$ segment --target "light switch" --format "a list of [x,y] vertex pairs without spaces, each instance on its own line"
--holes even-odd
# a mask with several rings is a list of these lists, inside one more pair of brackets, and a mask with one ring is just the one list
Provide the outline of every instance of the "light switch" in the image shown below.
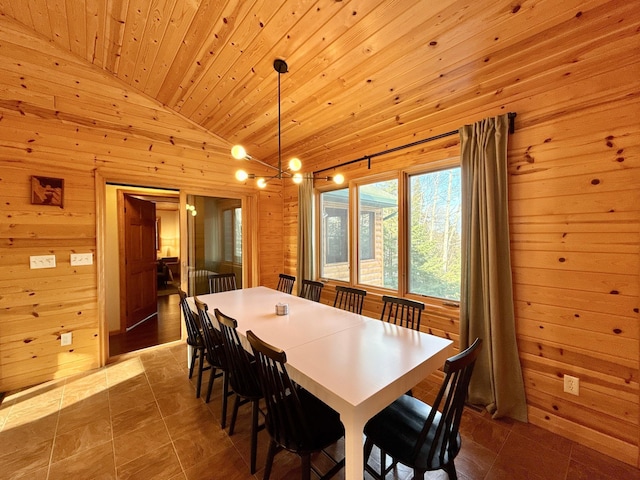
[[71,266],[93,265],[93,253],[82,253],[78,254],[70,254],[70,262]]
[[55,255],[42,255],[38,256],[30,256],[30,269],[56,268],[56,259]]
[[61,336],[61,346],[67,346],[72,344],[72,332],[68,332],[66,333],[62,333]]

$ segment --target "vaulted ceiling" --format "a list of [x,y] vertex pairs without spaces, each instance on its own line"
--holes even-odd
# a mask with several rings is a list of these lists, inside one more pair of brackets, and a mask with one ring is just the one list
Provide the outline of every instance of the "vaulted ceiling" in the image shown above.
[[233,144],[241,142],[252,156],[274,163],[277,158],[277,74],[273,67],[274,58],[286,59],[290,71],[281,77],[282,141],[283,157],[298,152],[308,170],[328,161],[342,161],[460,127],[471,113],[500,108],[500,90],[530,74],[520,69],[531,63],[531,55],[549,55],[536,47],[556,30],[563,34],[584,0],[306,0],[0,0],[0,12],[23,24],[62,48],[79,56]]

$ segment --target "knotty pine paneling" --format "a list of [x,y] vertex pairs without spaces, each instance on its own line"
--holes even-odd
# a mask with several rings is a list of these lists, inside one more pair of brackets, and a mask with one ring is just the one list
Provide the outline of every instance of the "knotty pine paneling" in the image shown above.
[[[640,66],[637,55],[637,32],[633,34],[631,25],[638,25],[640,18],[635,12],[631,23],[625,18],[624,35],[595,42],[586,37],[587,25],[579,32],[564,31],[564,48],[557,55],[577,61],[580,76],[573,65],[537,56],[518,64],[520,71],[531,71],[537,75],[506,83],[500,91],[501,108],[492,107],[496,95],[479,91],[473,103],[486,106],[483,117],[516,110],[516,131],[509,140],[509,204],[517,338],[531,422],[628,463],[638,466],[639,417],[640,261],[640,137],[637,118],[640,111]],[[348,179],[415,166],[458,154],[455,136],[445,145],[438,142],[374,160],[370,171],[365,164],[344,168]],[[422,329],[458,341],[458,311],[424,298],[427,304]],[[577,397],[563,393],[563,374],[579,376],[581,395]],[[480,118],[473,109],[461,117],[453,104],[448,122],[470,123]],[[366,297],[364,313],[375,318],[380,314],[379,296],[373,294]],[[322,302],[332,304],[335,291],[331,282],[323,289]],[[506,63],[494,71],[507,80],[512,72]],[[603,29],[611,20],[600,19],[594,28]],[[329,167],[337,161],[314,164],[313,168]],[[630,61],[613,62],[609,52]],[[424,118],[424,131],[434,125]]]
[[[230,159],[229,144],[127,86],[84,60],[54,47],[5,17],[0,17],[0,148],[0,265],[4,274],[0,285],[0,391],[11,390],[98,367],[103,342],[99,308],[97,214],[95,176],[145,186],[181,189],[189,193],[219,196],[254,194],[253,184],[239,185],[232,176],[239,166]],[[271,186],[257,202],[257,214],[261,219],[265,241],[258,246],[258,261],[263,256],[270,260],[260,265],[259,275],[271,283],[273,273],[282,269],[283,231],[271,228],[282,223],[282,198],[278,187]],[[64,208],[30,205],[30,176],[34,174],[65,179]],[[56,269],[29,270],[29,256],[51,254],[56,256]],[[94,253],[95,265],[71,267],[69,255],[75,253]],[[60,333],[73,332],[73,345],[60,347]],[[256,167],[257,174],[266,171]]]
[[[511,111],[517,112],[516,131],[509,139],[509,202],[517,337],[525,381],[531,422],[631,464],[638,465],[639,423],[639,360],[640,130],[637,125],[640,108],[640,13],[634,3],[611,0],[443,1],[426,12],[420,1],[295,2],[295,8],[275,2],[161,2],[157,11],[142,1],[85,2],[85,12],[75,4],[61,11],[59,0],[7,0],[0,3],[0,192],[0,262],[18,274],[17,287],[0,280],[0,291],[21,304],[2,309],[0,343],[20,340],[16,327],[23,319],[34,337],[54,334],[71,314],[80,317],[79,325],[95,328],[97,291],[77,299],[38,305],[24,301],[30,287],[38,297],[55,288],[73,290],[75,278],[23,270],[22,261],[34,252],[96,249],[93,173],[168,187],[190,188],[197,194],[220,190],[241,194],[253,188],[228,181],[236,167],[228,159],[228,144],[160,106],[156,100],[232,142],[244,142],[255,157],[274,162],[277,153],[274,57],[286,58],[291,70],[283,78],[283,157],[296,152],[308,172],[461,127],[478,119]],[[273,286],[279,272],[297,273],[297,188],[272,185],[258,196],[256,214],[260,284]],[[54,172],[66,171],[73,217],[43,218],[46,228],[37,227],[38,209],[29,209],[24,181],[33,171]],[[344,168],[346,180],[422,165],[459,155],[456,136],[375,159],[369,171],[363,163]],[[44,360],[28,359],[12,366],[10,382],[38,381],[92,366],[96,353],[84,357],[52,347]],[[458,310],[426,298],[427,308],[423,329],[458,341]],[[581,397],[562,393],[562,374],[581,377]],[[380,294],[372,292],[365,301],[365,315],[380,316]],[[333,302],[333,287],[326,285],[321,301]],[[440,377],[434,373],[422,388],[432,388]],[[64,368],[53,367],[64,354]],[[5,365],[0,362],[0,377],[5,380]],[[105,72],[87,69],[90,62]],[[43,35],[49,43],[17,22]],[[156,98],[135,94],[135,88]]]

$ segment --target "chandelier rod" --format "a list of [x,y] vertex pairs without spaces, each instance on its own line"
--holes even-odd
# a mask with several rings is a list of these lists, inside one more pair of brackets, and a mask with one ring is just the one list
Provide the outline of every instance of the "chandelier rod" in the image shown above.
[[278,90],[277,94],[278,104],[278,178],[281,179],[282,177],[282,173],[281,150],[281,115],[280,84],[280,80],[281,74],[276,65],[274,61],[274,67],[278,73]]

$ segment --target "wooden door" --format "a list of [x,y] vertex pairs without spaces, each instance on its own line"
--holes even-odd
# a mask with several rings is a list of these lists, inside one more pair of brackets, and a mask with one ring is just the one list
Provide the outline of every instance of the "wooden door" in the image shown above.
[[123,293],[126,297],[125,306],[125,329],[129,329],[152,316],[157,314],[157,270],[156,247],[156,212],[154,203],[136,198],[125,193],[124,198],[124,261],[125,269]]

